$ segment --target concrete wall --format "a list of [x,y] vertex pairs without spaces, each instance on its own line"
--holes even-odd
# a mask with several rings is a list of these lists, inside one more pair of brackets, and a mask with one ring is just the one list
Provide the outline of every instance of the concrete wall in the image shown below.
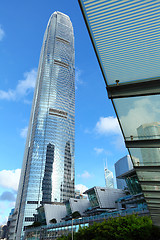
[[70,198],[69,200],[72,213],[76,211],[77,211],[82,215],[85,210],[90,207],[90,203],[89,200],[85,199],[78,199]]
[[101,208],[106,208],[110,209],[115,208],[117,207],[116,203],[115,203],[117,199],[118,199],[125,196],[125,192],[123,190],[119,189],[113,189],[101,187],[94,187],[97,199],[98,199],[100,209]]
[[63,204],[44,204],[44,208],[46,219],[46,221],[47,225],[51,223],[49,221],[54,218],[58,221],[56,222],[60,222],[61,218],[64,218],[66,215],[67,214],[65,204],[61,205]]

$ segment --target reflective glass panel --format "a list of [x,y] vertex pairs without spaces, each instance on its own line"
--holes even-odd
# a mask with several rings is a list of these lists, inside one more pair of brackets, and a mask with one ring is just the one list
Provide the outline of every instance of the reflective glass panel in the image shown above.
[[151,192],[145,192],[144,195],[147,199],[148,197],[153,198],[158,198],[160,201],[160,192],[153,192],[155,193]]
[[114,102],[119,116],[120,122],[122,126],[126,140],[131,140],[131,135],[133,138],[133,140],[142,139],[151,139],[155,138],[155,139],[160,137],[160,108],[159,110],[160,95],[155,95],[153,96],[148,96],[129,98],[115,99]]
[[141,171],[137,170],[137,175],[139,180],[143,182],[144,181],[152,182],[156,181],[160,181],[160,173],[159,171],[155,172],[154,170],[150,171],[152,170],[147,170],[143,171],[145,170]]
[[150,203],[149,202],[148,207],[154,208],[159,207],[159,201],[155,200],[155,203]]
[[92,191],[88,192],[88,196],[90,203],[92,207],[95,207],[99,205],[98,202],[94,188]]
[[134,164],[134,166],[160,166],[160,148],[131,148],[129,149],[132,156],[132,160]]
[[160,191],[160,184],[159,186],[153,185],[147,185],[141,184],[142,190],[145,191]]
[[137,178],[137,175],[133,175],[135,176],[125,177],[125,180],[127,184],[129,190],[132,195],[134,195],[142,192],[142,190]]

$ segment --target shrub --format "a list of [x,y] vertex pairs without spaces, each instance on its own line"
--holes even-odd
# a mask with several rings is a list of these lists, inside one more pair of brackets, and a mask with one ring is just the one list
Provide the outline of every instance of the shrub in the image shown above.
[[50,223],[57,223],[57,220],[54,218],[50,220]]

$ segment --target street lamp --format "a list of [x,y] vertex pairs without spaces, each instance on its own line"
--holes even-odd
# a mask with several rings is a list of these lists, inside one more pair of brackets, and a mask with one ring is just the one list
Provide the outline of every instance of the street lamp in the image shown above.
[[73,217],[72,219],[72,240],[73,240]]
[[74,240],[73,237],[73,220],[78,219],[82,219],[82,217],[78,218],[72,218],[72,240]]

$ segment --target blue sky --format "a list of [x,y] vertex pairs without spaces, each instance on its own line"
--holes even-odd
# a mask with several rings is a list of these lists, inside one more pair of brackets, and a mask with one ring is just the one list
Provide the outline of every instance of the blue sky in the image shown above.
[[106,88],[88,33],[77,1],[73,0],[60,0],[56,1],[50,0],[43,1],[34,0],[22,1],[18,0],[10,1],[0,1],[0,103],[0,158],[1,162],[0,167],[0,224],[5,223],[6,219],[11,209],[14,205],[20,171],[22,164],[25,142],[26,131],[29,120],[34,87],[43,37],[50,15],[55,11],[60,11],[70,16],[74,29],[75,36],[76,74],[76,105],[75,148],[75,157],[76,185],[81,184],[88,187],[105,185],[104,176],[104,163],[107,159],[108,168],[114,172],[114,163],[123,156],[127,154],[111,102],[108,98]]

